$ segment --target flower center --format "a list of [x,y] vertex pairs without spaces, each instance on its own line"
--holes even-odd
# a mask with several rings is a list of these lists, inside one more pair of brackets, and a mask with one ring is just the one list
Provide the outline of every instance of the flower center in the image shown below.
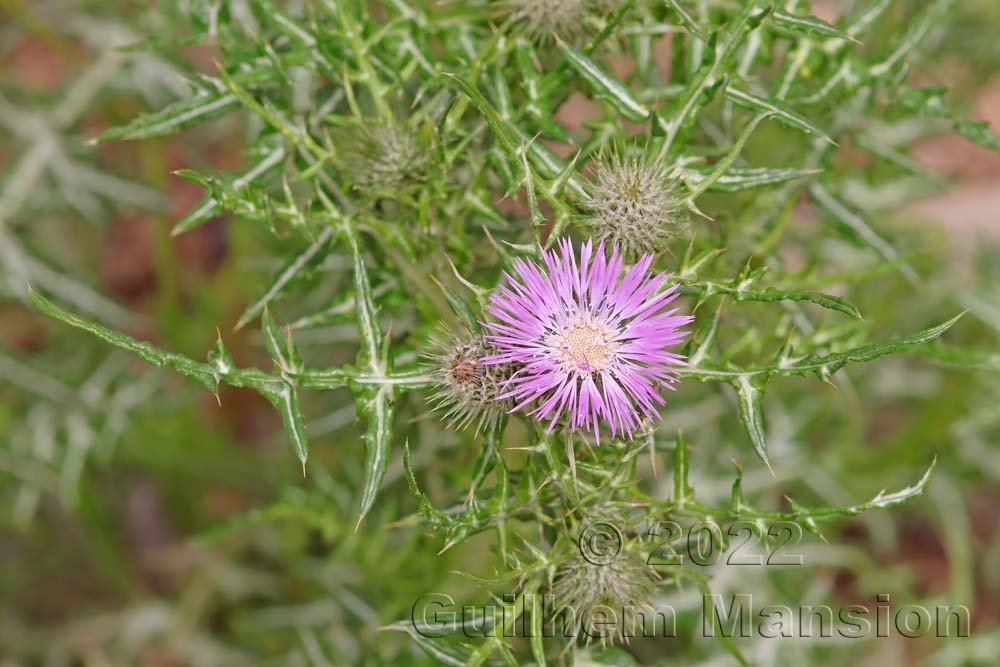
[[608,367],[613,358],[614,346],[614,331],[607,326],[588,318],[574,320],[567,323],[562,330],[554,334],[551,340],[557,358],[569,371],[599,372]]

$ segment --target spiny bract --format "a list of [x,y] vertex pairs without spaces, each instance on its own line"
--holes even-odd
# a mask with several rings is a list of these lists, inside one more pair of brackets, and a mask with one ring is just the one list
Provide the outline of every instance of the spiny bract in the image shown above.
[[468,332],[436,341],[431,356],[435,367],[434,372],[438,381],[436,390],[431,398],[436,408],[441,411],[454,428],[463,429],[474,423],[476,431],[486,432],[495,428],[513,405],[512,401],[501,396],[505,384],[509,378],[510,372],[506,365],[485,365],[484,359],[498,352],[481,334]]
[[398,195],[401,188],[417,184],[422,180],[429,157],[428,151],[420,144],[414,132],[390,122],[377,121],[365,124],[351,134],[344,133],[344,141],[341,150],[341,156],[346,168],[350,171],[357,189],[371,195],[390,197]]
[[583,31],[587,17],[595,14],[607,4],[604,0],[505,0],[504,4],[508,13],[516,21],[522,22],[530,33],[541,39],[546,39],[553,36],[564,39],[571,39]]
[[589,200],[584,203],[588,213],[583,224],[593,236],[610,244],[616,244],[629,256],[664,250],[669,240],[687,230],[687,219],[670,168],[643,155],[625,154],[619,151],[599,158],[593,171]]
[[553,590],[555,622],[559,621],[558,614],[564,614],[563,623],[571,617],[574,622],[570,628],[575,638],[584,640],[588,644],[596,638],[603,644],[628,640],[632,630],[637,628],[638,614],[652,609],[650,602],[655,583],[649,570],[641,561],[627,554],[622,554],[610,563],[592,563],[582,556],[575,556],[557,569]]

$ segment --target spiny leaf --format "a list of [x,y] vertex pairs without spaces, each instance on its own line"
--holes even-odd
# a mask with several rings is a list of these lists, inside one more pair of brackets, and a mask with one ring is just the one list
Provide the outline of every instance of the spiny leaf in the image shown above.
[[356,399],[356,407],[359,415],[367,420],[366,432],[362,437],[366,449],[365,472],[364,484],[360,501],[360,508],[355,530],[359,527],[364,518],[373,506],[380,486],[388,466],[389,452],[392,437],[393,395],[391,387],[384,386],[372,391],[364,391],[359,393]]
[[670,153],[681,130],[693,123],[699,111],[709,102],[715,91],[725,80],[725,67],[743,41],[743,37],[758,26],[772,10],[770,4],[760,0],[748,0],[740,13],[729,22],[712,40],[714,47],[712,60],[704,63],[690,80],[673,106],[668,121],[662,121],[663,116],[658,116],[659,123],[665,134],[664,140],[659,152],[660,158],[666,158]]
[[814,16],[800,16],[776,9],[772,17],[775,25],[792,31],[815,36],[856,41],[852,36],[827,22]]
[[763,419],[761,409],[764,382],[759,381],[752,377],[740,376],[734,383],[737,394],[740,411],[740,418],[750,438],[755,452],[773,474],[773,470],[769,461],[767,453],[767,443],[763,425]]
[[781,106],[776,102],[740,89],[731,85],[726,90],[726,95],[728,99],[739,106],[760,112],[766,112],[772,114],[776,121],[806,133],[820,138],[831,144],[837,144],[827,134],[800,115]]
[[[279,146],[266,153],[262,159],[244,174],[234,179],[230,186],[232,190],[237,191],[252,183],[281,164],[285,157],[286,153],[284,146]],[[208,221],[218,214],[219,202],[214,198],[210,196],[202,200],[196,207],[174,226],[171,234],[175,236],[191,230]]]
[[410,452],[408,440],[404,442],[403,459],[404,472],[411,492],[417,500],[420,513],[431,525],[438,526],[449,526],[452,522],[448,515],[434,507],[429,498],[419,488],[417,484],[416,477],[411,465]]
[[516,148],[499,114],[493,106],[478,90],[474,85],[458,75],[446,72],[442,74],[457,85],[484,117],[495,137],[506,154],[511,158],[515,157]]
[[899,505],[923,493],[929,485],[936,465],[937,457],[935,456],[931,464],[920,479],[915,484],[895,492],[886,494],[884,490],[880,492],[871,500],[855,508],[859,511],[864,511],[870,509],[883,509]]
[[[760,188],[766,186],[779,184],[795,180],[807,178],[819,173],[819,170],[795,168],[742,167],[731,167],[708,187],[708,191],[728,193]],[[692,186],[696,187],[711,171],[706,169],[686,169],[683,176]]]
[[687,503],[683,509],[685,514],[701,517],[717,522],[724,520],[741,521],[754,520],[785,521],[794,522],[819,535],[818,524],[834,521],[846,516],[854,516],[867,511],[890,508],[904,503],[922,494],[930,484],[936,464],[936,455],[930,466],[916,483],[899,491],[891,493],[880,492],[870,501],[856,505],[803,507],[791,498],[785,496],[793,510],[789,512],[782,512],[757,508],[747,502],[741,491],[742,469],[737,464],[737,475],[732,487],[729,506],[725,508],[712,508],[696,503]]
[[238,104],[238,97],[228,92],[212,91],[199,94],[191,98],[174,103],[156,112],[140,116],[126,125],[106,130],[96,137],[95,141],[150,139],[169,135],[225,113],[236,108]]
[[681,375],[705,381],[735,382],[740,378],[749,378],[777,376],[804,376],[815,374],[822,379],[826,379],[850,362],[867,362],[893,353],[912,351],[912,348],[936,339],[954,325],[965,313],[961,313],[953,318],[941,324],[908,336],[900,337],[861,346],[844,351],[826,354],[810,354],[797,359],[787,359],[777,364],[741,368],[731,367],[714,367],[707,365],[696,367],[687,366],[680,371]]
[[[363,439],[366,449],[365,475],[356,530],[373,505],[387,468],[392,435],[393,405],[393,384],[384,384],[373,386],[352,386],[356,394],[356,406],[359,417],[367,419],[367,427]],[[364,368],[377,377],[386,375],[390,371],[384,339],[373,300],[371,287],[356,231],[351,220],[345,218],[344,225],[353,255],[355,296],[359,331],[362,341],[357,367]]]
[[685,294],[698,295],[704,299],[718,294],[728,295],[738,302],[750,301],[754,302],[803,301],[814,303],[823,307],[844,313],[856,318],[861,318],[861,314],[857,306],[845,298],[822,293],[799,290],[788,290],[770,287],[761,290],[744,288],[737,279],[729,283],[722,283],[707,281],[690,282],[684,283],[681,292]]
[[301,412],[297,390],[291,383],[286,381],[280,390],[271,393],[267,396],[279,411],[281,415],[286,435],[292,443],[297,456],[302,464],[304,473],[308,455],[308,449],[303,416]]
[[378,321],[378,314],[374,303],[372,290],[368,276],[367,269],[358,244],[358,239],[352,233],[350,240],[354,266],[355,303],[358,320],[359,333],[363,342],[359,358],[359,366],[367,367],[371,371],[375,373],[383,373],[387,370],[383,352],[384,336]]
[[936,465],[937,457],[935,456],[928,468],[916,483],[898,491],[890,493],[882,491],[869,501],[858,505],[839,507],[818,507],[806,509],[795,506],[794,518],[807,518],[815,522],[831,521],[840,517],[857,515],[870,510],[884,509],[900,505],[924,493],[931,482]]
[[911,347],[937,339],[957,322],[965,313],[960,313],[946,322],[911,335],[874,343],[845,351],[823,355],[810,355],[777,371],[780,374],[804,375],[810,373],[815,373],[824,380],[850,362],[860,363],[870,361],[892,353],[904,351]]
[[317,236],[316,240],[297,256],[291,258],[273,278],[267,289],[252,303],[246,308],[239,318],[234,328],[238,330],[253,320],[271,303],[280,297],[287,289],[308,277],[312,271],[327,255],[330,251],[335,230],[331,225],[323,228]]
[[900,505],[926,491],[934,475],[934,468],[937,464],[937,456],[935,456],[930,465],[916,484],[892,493],[887,493],[883,491],[879,491],[878,495],[862,505],[855,507],[859,511],[864,511],[870,509],[883,509]]
[[286,373],[295,374],[302,370],[302,362],[293,343],[290,330],[282,331],[270,314],[269,310],[265,307],[262,316],[262,332],[268,352],[278,369]]
[[586,56],[573,47],[564,42],[560,41],[558,46],[570,65],[584,80],[588,82],[598,96],[608,102],[627,119],[637,122],[646,121],[649,117],[650,113],[628,90],[616,77],[604,71],[595,64]]
[[828,213],[830,218],[841,230],[846,232],[856,240],[872,248],[886,260],[898,266],[901,273],[915,285],[919,281],[919,277],[914,269],[900,257],[897,251],[875,231],[867,221],[858,213],[852,210],[844,203],[839,200],[822,185],[818,183],[813,183],[810,188],[810,193],[821,209]]
[[217,394],[220,380],[237,387],[252,388],[270,401],[281,413],[286,432],[295,449],[297,455],[304,467],[308,452],[304,424],[295,387],[289,379],[271,375],[256,369],[240,369],[230,366],[231,359],[219,339],[214,351],[209,355],[210,363],[199,362],[182,355],[165,351],[152,345],[94,323],[82,319],[60,308],[32,290],[31,298],[40,311],[94,335],[118,347],[133,352],[149,363],[158,366],[167,366],[199,382],[212,392]]
[[37,292],[30,290],[30,296],[32,301],[41,312],[97,337],[113,345],[134,353],[148,363],[158,367],[167,366],[186,376],[196,380],[213,393],[217,393],[219,381],[216,370],[207,363],[196,361],[185,356],[163,350],[145,342],[139,341],[132,337],[79,317],[57,306]]

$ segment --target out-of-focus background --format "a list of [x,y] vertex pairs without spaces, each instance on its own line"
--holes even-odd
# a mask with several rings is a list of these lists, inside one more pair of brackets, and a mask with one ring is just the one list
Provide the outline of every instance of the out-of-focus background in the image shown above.
[[[25,302],[28,283],[93,319],[198,359],[215,342],[217,326],[229,327],[276,266],[267,232],[224,216],[174,239],[171,227],[203,200],[201,188],[170,173],[183,167],[239,173],[246,169],[241,122],[233,115],[173,137],[136,142],[87,143],[101,131],[188,93],[177,74],[180,61],[211,72],[216,54],[206,46],[183,48],[170,57],[113,48],[176,32],[181,15],[166,3],[65,0],[0,1],[0,665],[86,665],[399,664],[413,660],[406,636],[374,630],[406,615],[413,600],[471,552],[435,561],[436,546],[416,535],[366,529],[353,533],[351,507],[360,463],[339,444],[357,438],[351,406],[314,416],[308,429],[319,454],[307,480],[288,449],[278,416],[253,392],[224,389],[219,398],[38,314]],[[891,656],[942,665],[997,664],[1000,637],[1000,377],[909,365],[905,357],[878,365],[881,387],[854,430],[859,441],[832,451],[828,444],[798,471],[836,502],[862,498],[901,461],[913,466],[938,452],[938,472],[930,493],[911,505],[833,530],[825,562],[812,569],[809,581],[833,600],[852,601],[877,581],[915,599],[966,603],[973,611],[973,636],[953,643],[893,645]],[[859,189],[858,197],[880,198],[883,216],[938,249],[920,268],[934,279],[965,287],[962,304],[985,330],[1000,330],[1000,155],[950,133],[921,142],[915,157],[941,176],[941,188],[923,195]],[[1000,3],[990,0],[954,2],[949,28],[918,76],[925,84],[948,84],[951,103],[1000,130]],[[268,360],[256,331],[243,330],[225,336],[237,362],[265,366]],[[305,334],[298,343],[320,346],[344,333],[335,326]],[[313,494],[322,494],[330,503],[303,519]],[[405,500],[405,491],[384,498],[386,516]],[[845,490],[826,471],[859,484]],[[833,2],[817,3],[816,14],[837,11]],[[402,477],[398,462],[389,470],[389,484]]]

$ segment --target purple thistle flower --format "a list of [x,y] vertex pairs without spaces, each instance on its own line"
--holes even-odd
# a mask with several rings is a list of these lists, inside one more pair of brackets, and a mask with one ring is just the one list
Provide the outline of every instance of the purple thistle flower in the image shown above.
[[623,274],[622,255],[614,245],[608,258],[602,242],[594,252],[592,240],[583,244],[578,261],[570,240],[562,239],[557,250],[542,251],[544,266],[518,258],[514,263],[516,279],[504,272],[505,284],[492,297],[489,312],[496,321],[484,323],[490,333],[487,338],[499,352],[482,360],[486,364],[512,363],[517,370],[506,383],[501,398],[514,398],[512,412],[539,401],[529,414],[549,422],[550,431],[564,411],[569,413],[571,429],[584,428],[599,437],[599,419],[609,424],[613,437],[622,432],[631,438],[643,419],[657,416],[656,406],[664,404],[659,387],[671,388],[677,380],[676,369],[685,363],[682,356],[666,349],[681,342],[688,332],[680,330],[694,318],[676,314],[676,309],[662,310],[677,297],[676,284],[658,293],[669,276],[648,273],[653,257],[647,254]]

